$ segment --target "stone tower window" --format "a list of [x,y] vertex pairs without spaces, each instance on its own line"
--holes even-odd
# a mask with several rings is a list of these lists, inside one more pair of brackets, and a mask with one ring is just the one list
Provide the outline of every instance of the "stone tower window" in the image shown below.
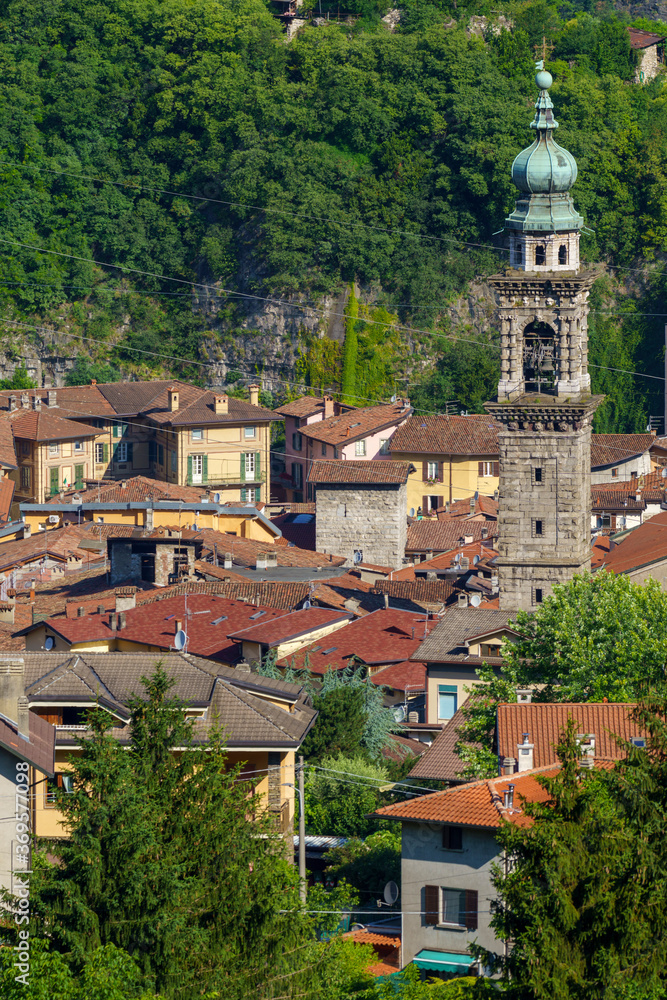
[[543,536],[543,527],[544,523],[542,519],[535,519],[533,522],[533,534],[535,537],[539,537]]
[[533,604],[537,605],[543,602],[543,588],[534,588],[533,595]]
[[526,391],[554,393],[555,389],[555,384],[559,377],[559,360],[557,352],[556,334],[552,327],[540,321],[535,321],[525,328],[523,338],[523,371]]
[[543,482],[542,467],[535,467],[533,470],[533,479],[536,484],[540,484]]
[[566,265],[568,262],[568,247],[564,244],[559,247],[558,256],[558,261],[559,265]]
[[535,248],[535,265],[544,265],[546,262],[546,249],[544,245],[537,245]]
[[521,242],[517,240],[515,244],[515,248],[516,262],[518,264],[523,264],[523,248]]

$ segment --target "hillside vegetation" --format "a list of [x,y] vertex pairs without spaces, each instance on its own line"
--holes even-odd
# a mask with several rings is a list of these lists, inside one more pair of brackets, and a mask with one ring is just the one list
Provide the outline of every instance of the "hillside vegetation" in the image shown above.
[[[574,200],[594,234],[582,238],[584,259],[612,267],[595,288],[591,359],[596,365],[654,373],[662,358],[664,255],[667,245],[667,95],[661,79],[643,87],[632,84],[634,64],[624,25],[615,14],[540,3],[505,5],[513,30],[480,37],[465,31],[470,7],[406,0],[398,30],[392,34],[378,19],[387,9],[369,0],[351,0],[359,21],[306,28],[288,44],[268,4],[246,0],[4,0],[0,25],[0,239],[0,310],[5,319],[63,324],[89,340],[75,346],[122,368],[147,371],[170,365],[158,353],[201,360],[200,345],[239,329],[249,300],[220,294],[217,319],[193,310],[189,282],[217,283],[222,290],[281,299],[293,295],[312,305],[354,283],[362,295],[355,356],[366,364],[358,395],[385,396],[408,370],[412,399],[428,410],[454,398],[477,409],[497,378],[493,330],[472,332],[448,319],[447,308],[473,278],[491,273],[507,260],[498,231],[515,198],[509,170],[516,153],[531,141],[534,48],[544,37],[554,46],[549,61],[560,142],[574,153],[580,169]],[[660,383],[595,368],[595,388],[611,397],[599,416],[599,429],[637,430],[659,409]],[[340,384],[343,351],[316,343],[296,374],[307,382]],[[410,366],[400,325],[417,328],[418,362]],[[205,380],[206,368],[177,366],[181,374]]]

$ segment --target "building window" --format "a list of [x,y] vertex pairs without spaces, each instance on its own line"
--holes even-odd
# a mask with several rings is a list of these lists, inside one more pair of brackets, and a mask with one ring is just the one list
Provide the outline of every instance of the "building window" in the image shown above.
[[192,484],[201,484],[203,480],[203,455],[191,455],[192,465]]
[[303,466],[299,463],[292,463],[291,469],[292,477],[295,489],[302,489],[303,485]]
[[113,438],[121,438],[125,435],[127,428],[127,423],[113,423]]
[[254,439],[256,436],[256,426],[244,426],[244,439]]
[[439,463],[436,461],[427,461],[427,479],[437,479],[439,475]]
[[257,488],[246,487],[241,489],[241,500],[245,503],[259,502],[261,499],[261,488],[257,487]]
[[21,453],[24,455],[30,455],[30,442],[26,441],[21,441]]
[[256,473],[256,456],[254,452],[247,452],[245,455],[245,480],[254,480]]
[[533,475],[534,483],[539,484],[543,483],[542,467],[535,467],[533,471]]
[[445,925],[472,930],[476,930],[478,926],[478,893],[474,890],[427,885],[424,888],[424,896],[425,924],[430,925]]
[[192,442],[198,441],[202,441],[204,437],[203,429],[199,428],[200,429],[191,429],[191,438]]
[[521,242],[516,241],[515,245],[516,263],[520,265],[523,261],[523,248]]
[[480,643],[480,655],[483,656],[496,657],[500,657],[501,646],[498,644]]
[[538,605],[543,602],[543,588],[534,588],[534,599],[533,604]]
[[603,514],[597,517],[597,528],[611,528],[611,515],[607,514]]
[[618,468],[614,468],[611,472],[612,478],[618,478],[619,470]]
[[544,245],[537,245],[535,248],[535,264],[539,266],[540,265],[544,265],[546,262],[546,249]]
[[54,458],[59,456],[60,452],[60,447],[59,443],[50,443],[48,447],[48,452],[49,458]]
[[491,477],[499,477],[499,462],[487,461],[480,461],[478,464],[478,476],[486,478]]
[[558,253],[558,259],[559,265],[566,265],[568,262],[568,250],[566,245],[560,245]]
[[321,453],[323,457],[326,457],[327,453],[327,447],[326,443],[322,442],[321,447]]
[[463,848],[463,831],[461,827],[453,826],[444,826],[442,833],[442,846],[444,850],[461,851]]
[[64,792],[70,794],[74,792],[73,777],[71,774],[56,772],[53,781],[49,779],[46,784],[45,800],[45,804],[50,807],[54,806],[56,799],[56,789]]
[[457,711],[457,696],[458,690],[455,685],[439,685],[438,690],[438,720],[450,720]]
[[292,446],[294,451],[302,451],[302,436],[300,432],[296,432],[292,434]]
[[105,445],[102,443],[95,443],[95,459],[96,463],[101,464],[105,462]]
[[115,454],[115,461],[119,463],[123,463],[127,462],[128,458],[128,451],[127,442],[121,441],[116,445]]
[[539,519],[533,519],[533,537],[539,537],[543,536],[543,528],[544,524],[543,520]]
[[162,444],[158,444],[157,448],[158,454],[158,463],[160,466],[164,466],[164,447]]
[[359,565],[359,564],[363,563],[363,550],[355,549],[353,559],[355,565]]
[[389,439],[380,439],[380,443],[379,454],[386,455],[390,453],[389,446]]
[[171,453],[171,470],[173,473],[177,472],[177,451],[172,449]]
[[24,490],[30,489],[31,483],[31,469],[28,467],[22,467],[20,471],[21,487]]
[[338,448],[334,446],[333,451],[334,455],[334,459],[338,459],[339,457],[339,453]]
[[359,456],[361,457],[366,456],[366,440],[361,440],[356,442],[355,443],[355,456]]
[[83,443],[82,441],[75,441],[74,444],[74,452],[83,452],[84,448]]

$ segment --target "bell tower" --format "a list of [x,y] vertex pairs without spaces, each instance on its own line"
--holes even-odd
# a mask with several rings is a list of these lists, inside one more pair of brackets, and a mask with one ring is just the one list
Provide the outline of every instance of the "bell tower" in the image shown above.
[[505,224],[510,233],[510,268],[489,280],[496,294],[501,334],[501,370],[497,402],[486,403],[486,409],[500,424],[499,568],[500,608],[535,610],[554,585],[590,568],[591,521],[590,454],[592,417],[603,397],[591,397],[587,341],[588,297],[595,273],[579,269],[579,238],[584,220],[576,213],[570,191],[577,178],[576,161],[553,137],[557,124],[549,94],[552,78],[539,62],[535,79],[539,91],[533,128],[537,131],[533,144],[517,155],[512,167],[512,179],[520,194]]

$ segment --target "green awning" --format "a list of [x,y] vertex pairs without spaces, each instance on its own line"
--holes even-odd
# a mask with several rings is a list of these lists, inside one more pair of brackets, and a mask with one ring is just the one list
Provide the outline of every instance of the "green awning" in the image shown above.
[[422,949],[413,960],[420,969],[452,973],[463,975],[467,974],[475,959],[468,955]]

